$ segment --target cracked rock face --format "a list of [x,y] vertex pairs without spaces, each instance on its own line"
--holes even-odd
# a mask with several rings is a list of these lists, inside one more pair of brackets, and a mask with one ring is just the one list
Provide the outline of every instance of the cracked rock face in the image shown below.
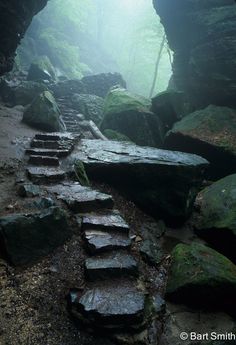
[[180,1],[170,0],[153,0],[154,6],[160,16],[166,32],[170,47],[174,52],[173,74],[175,83],[178,89],[188,93],[192,102],[195,106],[200,107],[210,104],[235,106],[236,70],[236,41],[235,37],[236,31],[235,21],[236,17],[236,5],[234,0],[184,0]]
[[0,0],[0,75],[10,71],[13,65],[16,48],[28,27],[29,26],[34,15],[38,13],[47,4],[47,0],[23,0],[19,1],[11,0]]

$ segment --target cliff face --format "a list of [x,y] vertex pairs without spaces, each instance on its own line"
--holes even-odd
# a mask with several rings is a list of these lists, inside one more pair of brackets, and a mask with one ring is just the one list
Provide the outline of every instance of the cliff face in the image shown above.
[[236,24],[236,5],[235,0],[153,0],[154,6],[160,16],[166,32],[170,47],[174,52],[173,76],[177,88],[186,92],[189,96],[195,106],[200,107],[210,104],[236,106]]
[[33,16],[41,10],[46,4],[48,0],[0,0],[0,76],[6,72],[10,71],[14,62],[14,57],[17,46],[23,36],[31,21]]

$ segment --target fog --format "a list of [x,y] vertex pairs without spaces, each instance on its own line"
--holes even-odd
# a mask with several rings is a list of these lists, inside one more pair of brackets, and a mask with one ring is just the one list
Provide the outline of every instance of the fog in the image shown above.
[[106,72],[120,72],[126,81],[129,90],[146,96],[150,96],[158,92],[166,89],[171,75],[171,54],[166,41],[163,28],[150,0],[79,0],[51,0],[43,11],[35,17],[18,51],[18,62],[26,68],[37,55],[47,55],[57,69],[58,75],[64,75],[70,78],[80,78],[85,75]]

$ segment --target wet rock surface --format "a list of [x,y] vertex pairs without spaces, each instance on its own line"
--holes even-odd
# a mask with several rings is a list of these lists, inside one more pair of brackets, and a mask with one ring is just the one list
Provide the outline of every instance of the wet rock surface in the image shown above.
[[49,207],[48,209],[38,213],[28,215],[20,214],[16,214],[3,217],[0,218],[0,228],[1,246],[9,259],[16,266],[32,263],[41,257],[46,255],[58,246],[63,244],[71,235],[65,211],[57,207]]
[[87,212],[96,211],[100,209],[108,209],[113,207],[113,200],[111,196],[97,191],[90,188],[82,186],[78,183],[74,183],[64,182],[64,183],[52,186],[47,188],[48,191],[56,194],[58,199],[64,201],[72,211],[76,213],[83,212]]
[[126,235],[120,233],[102,230],[85,230],[84,235],[85,243],[90,253],[93,254],[110,251],[116,249],[125,249],[130,248],[131,244],[131,242],[130,238]]
[[236,144],[235,140],[236,136],[236,113],[234,109],[211,105],[206,108],[192,113],[186,116],[180,121],[175,124],[171,131],[169,131],[165,139],[164,147],[171,150],[179,150],[184,152],[195,153],[209,160],[210,164],[208,175],[210,179],[220,178],[235,172],[236,168]]
[[75,304],[76,312],[81,312],[81,317],[85,317],[87,322],[102,328],[108,329],[112,327],[112,329],[118,328],[127,329],[132,328],[132,326],[137,326],[143,321],[145,312],[145,296],[142,292],[137,290],[132,283],[128,282],[117,287],[113,286],[98,286],[85,292]]
[[166,220],[185,218],[191,210],[193,201],[196,195],[197,189],[203,178],[203,172],[208,164],[206,160],[198,156],[184,153],[168,151],[145,147],[141,147],[128,143],[124,143],[111,141],[91,140],[82,140],[80,150],[72,155],[72,161],[79,160],[84,163],[89,178],[92,178],[107,182],[119,187],[133,200],[156,216],[160,213]]
[[86,277],[90,280],[103,279],[124,276],[137,276],[138,272],[138,265],[136,260],[130,255],[125,252],[121,251],[116,251],[110,253],[97,256],[92,258],[88,258],[85,263],[85,271]]

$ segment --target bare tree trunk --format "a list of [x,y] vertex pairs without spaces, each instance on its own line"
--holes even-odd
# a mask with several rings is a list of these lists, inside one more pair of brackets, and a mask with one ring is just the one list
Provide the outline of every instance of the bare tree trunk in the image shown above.
[[159,68],[160,63],[162,54],[164,48],[166,37],[165,39],[165,35],[164,33],[162,40],[158,54],[155,66],[155,70],[152,84],[149,96],[151,98],[153,96],[153,92],[154,92],[157,80]]

